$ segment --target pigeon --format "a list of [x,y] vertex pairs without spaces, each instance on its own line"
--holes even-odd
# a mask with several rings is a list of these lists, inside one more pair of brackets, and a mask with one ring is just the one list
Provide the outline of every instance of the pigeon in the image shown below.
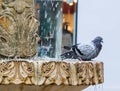
[[61,53],[61,58],[64,59],[78,59],[82,61],[89,61],[97,57],[99,54],[102,48],[103,38],[99,36],[98,36],[91,41],[92,42],[86,43],[81,43],[71,46],[65,46],[63,48],[69,51],[67,52],[66,52],[62,54]]

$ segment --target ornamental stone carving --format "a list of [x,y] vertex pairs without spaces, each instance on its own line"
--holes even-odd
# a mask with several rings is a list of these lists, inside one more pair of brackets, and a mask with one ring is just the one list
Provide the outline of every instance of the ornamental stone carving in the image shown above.
[[11,60],[12,61],[2,62],[0,65],[0,73],[1,71],[0,76],[0,82],[3,84],[12,84],[10,83],[19,84],[23,83],[26,84],[34,84],[34,79],[35,75],[34,71],[35,73],[34,69],[35,71],[34,64],[33,63],[25,61],[21,61]]
[[36,33],[37,29],[38,31],[39,22],[35,19],[34,14],[33,5],[33,1],[31,0],[3,0],[1,4],[0,2],[1,9],[0,16],[0,55],[4,57],[19,57],[24,58],[34,56],[36,54],[37,44],[37,39],[38,35]]
[[12,83],[17,84],[22,84],[22,83],[26,84],[43,85],[49,85],[53,84],[60,85],[80,85],[92,85],[99,84],[104,82],[103,62],[74,62],[58,61],[53,61],[47,62],[43,60],[35,61],[25,59],[21,59],[17,60],[13,59],[15,60],[10,60],[6,61],[0,60],[0,84],[8,84]]
[[10,91],[14,90],[11,88],[15,88],[16,91],[56,91],[81,91],[91,85],[100,84],[104,82],[104,75],[103,62],[82,62],[78,61],[74,62],[76,60],[71,61],[71,60],[66,61],[62,61],[58,60],[59,61],[55,61],[49,60],[51,61],[43,60],[36,60],[18,59],[14,59],[10,60],[0,60],[0,87],[1,91]]

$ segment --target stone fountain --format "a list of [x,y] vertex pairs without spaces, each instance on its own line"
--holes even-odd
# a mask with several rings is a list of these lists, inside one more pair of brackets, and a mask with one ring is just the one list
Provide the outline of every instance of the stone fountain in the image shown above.
[[71,59],[66,60],[54,59],[38,59],[36,60],[31,58],[36,55],[37,51],[37,38],[38,36],[36,32],[38,30],[39,22],[35,19],[34,14],[34,1],[32,0],[0,0],[0,91],[13,91],[13,89],[16,91],[74,91],[81,91],[87,87],[91,85],[95,85],[103,83],[104,81],[103,62],[92,62],[94,61],[81,62],[77,60]]

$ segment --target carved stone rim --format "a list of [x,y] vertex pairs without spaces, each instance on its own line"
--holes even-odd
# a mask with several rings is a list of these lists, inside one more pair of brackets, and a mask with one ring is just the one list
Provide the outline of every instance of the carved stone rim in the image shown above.
[[9,60],[1,60],[0,65],[0,84],[9,84],[13,83],[14,84],[18,84],[41,85],[54,85],[52,84],[59,85],[73,86],[86,85],[93,85],[100,84],[104,82],[104,70],[103,66],[104,66],[103,62],[89,61],[84,62],[78,61],[74,62],[70,61],[53,61],[47,60],[49,61],[40,60],[35,61],[27,59],[13,59]]

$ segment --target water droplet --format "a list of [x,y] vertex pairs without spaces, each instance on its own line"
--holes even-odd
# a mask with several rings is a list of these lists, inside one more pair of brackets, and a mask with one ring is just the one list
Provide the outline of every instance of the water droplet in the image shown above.
[[55,11],[55,8],[53,8],[53,11]]
[[53,2],[51,2],[53,8],[54,3],[53,5]]
[[47,18],[47,14],[48,15],[46,11],[45,12],[45,18]]
[[51,18],[49,17],[47,20],[47,22],[50,22]]
[[57,15],[56,13],[56,18],[58,18],[61,13],[61,11],[58,11]]
[[58,1],[55,6],[57,8],[59,4]]
[[46,2],[44,2],[43,5],[46,6]]

